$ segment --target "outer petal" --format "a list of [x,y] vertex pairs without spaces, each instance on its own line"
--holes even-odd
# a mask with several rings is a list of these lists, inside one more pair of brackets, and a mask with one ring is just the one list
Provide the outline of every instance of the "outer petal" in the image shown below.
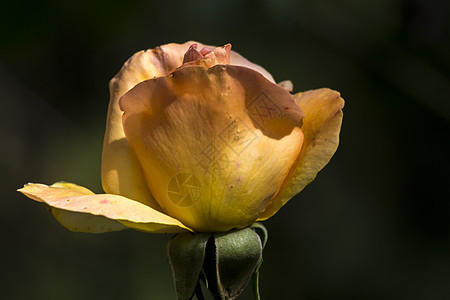
[[158,210],[161,210],[148,190],[136,156],[131,150],[124,134],[122,123],[122,112],[119,108],[118,102],[120,97],[140,82],[155,77],[166,75],[173,70],[182,64],[184,54],[191,44],[195,43],[202,47],[204,46],[196,42],[187,42],[183,44],[169,44],[158,47],[154,49],[139,52],[132,56],[124,65],[120,71],[110,82],[110,102],[108,112],[106,130],[104,140],[102,158],[102,185],[106,193],[122,195],[150,206]]
[[271,201],[263,214],[258,220],[263,220],[268,218],[275,214],[285,203],[297,194],[307,185],[314,180],[317,174],[329,161],[337,149],[339,141],[339,135],[343,116],[342,109],[344,105],[344,101],[338,92],[324,88],[296,94],[294,97],[297,104],[302,109],[306,116],[303,120],[303,124],[302,128],[305,137],[300,156],[295,167],[277,195]]
[[194,66],[182,68],[168,76],[142,82],[122,97],[119,103],[124,112],[124,127],[127,138],[141,163],[148,185],[160,206],[169,214],[175,217],[191,228],[198,231],[226,231],[234,227],[243,227],[252,224],[264,210],[269,200],[282,184],[299,153],[303,137],[300,127],[303,114],[288,91],[266,79],[259,73],[247,68],[227,65],[218,65],[210,69]]
[[40,184],[29,184],[18,190],[31,199],[47,204],[51,208],[52,212],[61,224],[71,230],[95,233],[125,229],[125,225],[128,227],[148,232],[157,233],[163,233],[184,232],[190,230],[177,220],[170,217],[143,204],[121,196],[108,194],[94,194],[85,188],[66,183],[58,183],[51,186]]
[[[50,211],[60,224],[72,231],[78,232],[101,233],[126,229],[127,227],[117,221],[106,218],[102,216],[98,216],[84,213],[73,212],[48,206]],[[74,196],[81,194],[86,195],[93,195],[93,192],[86,188],[72,183],[62,182],[58,182],[50,186],[53,187],[58,187],[68,189],[67,194],[73,193]]]

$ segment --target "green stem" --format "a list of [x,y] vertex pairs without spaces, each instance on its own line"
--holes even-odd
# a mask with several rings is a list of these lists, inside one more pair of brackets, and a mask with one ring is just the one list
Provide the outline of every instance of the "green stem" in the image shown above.
[[[259,270],[262,264],[263,260],[262,256],[261,255],[260,259],[252,276],[252,286],[253,296],[254,300],[260,300],[259,285]],[[262,248],[264,248],[267,242],[268,238],[268,232],[264,225],[260,223],[255,223],[251,226],[255,231],[260,229],[261,233],[260,237],[262,241]]]
[[257,271],[253,273],[252,278],[252,286],[253,296],[254,300],[260,300],[259,285],[259,272]]
[[201,287],[200,282],[198,282],[195,290],[195,294],[198,300],[205,300],[205,298],[202,291]]

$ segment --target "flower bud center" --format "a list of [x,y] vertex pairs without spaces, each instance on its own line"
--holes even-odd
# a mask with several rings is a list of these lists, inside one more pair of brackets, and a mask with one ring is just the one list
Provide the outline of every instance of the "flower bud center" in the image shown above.
[[198,51],[198,44],[192,44],[187,51],[184,56],[183,63],[179,68],[186,66],[197,65],[201,66],[205,68],[210,68],[218,64],[230,64],[230,58],[231,44],[226,44],[225,46],[216,48],[204,47]]

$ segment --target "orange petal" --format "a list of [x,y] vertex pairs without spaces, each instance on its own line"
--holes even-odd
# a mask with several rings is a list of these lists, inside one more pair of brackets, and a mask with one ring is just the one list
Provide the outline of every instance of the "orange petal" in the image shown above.
[[171,75],[142,82],[121,98],[120,105],[124,112],[124,127],[128,141],[140,161],[147,183],[160,206],[168,213],[196,231],[226,231],[235,227],[243,227],[252,224],[264,210],[269,200],[279,188],[299,154],[303,137],[300,127],[303,114],[294,101],[293,97],[283,88],[269,81],[259,73],[247,68],[228,65],[218,65],[210,69],[194,66],[181,68]]
[[[122,112],[119,108],[118,102],[120,97],[141,81],[152,78],[165,75],[182,64],[184,54],[191,45],[197,42],[188,42],[183,44],[169,44],[158,47],[155,49],[138,52],[129,59],[124,65],[120,71],[110,82],[110,93],[111,97],[108,112],[106,130],[104,140],[102,158],[102,185],[106,193],[122,195],[150,206],[158,210],[162,210],[155,201],[146,186],[137,158],[131,150],[124,134],[122,123]],[[203,45],[196,43],[202,47]]]
[[29,184],[18,190],[29,198],[48,205],[57,219],[64,226],[73,231],[80,231],[94,233],[119,230],[124,229],[125,226],[139,230],[154,233],[162,233],[185,232],[190,230],[177,220],[172,218],[141,203],[121,196],[108,194],[95,194],[84,188],[68,183],[58,183],[51,186],[40,184]]
[[329,161],[337,149],[339,141],[339,135],[343,116],[342,109],[344,105],[344,101],[338,92],[324,88],[295,94],[295,101],[305,114],[302,128],[305,137],[301,152],[296,166],[293,171],[287,179],[277,196],[272,200],[259,220],[265,220],[273,215],[289,200],[297,194],[307,185],[314,180],[317,174]]

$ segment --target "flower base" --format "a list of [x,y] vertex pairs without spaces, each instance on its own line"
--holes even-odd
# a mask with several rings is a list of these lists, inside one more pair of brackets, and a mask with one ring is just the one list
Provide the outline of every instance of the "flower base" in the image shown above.
[[[195,295],[202,300],[201,281],[210,290],[215,299],[236,299],[253,276],[254,286],[253,291],[256,299],[259,299],[258,284],[258,276],[259,268],[262,262],[262,251],[267,239],[267,232],[263,225],[257,223],[253,226],[224,233],[184,233],[175,235],[168,243],[168,254],[174,276],[176,290],[178,299],[191,299]],[[261,238],[256,232],[258,228],[261,232]]]

